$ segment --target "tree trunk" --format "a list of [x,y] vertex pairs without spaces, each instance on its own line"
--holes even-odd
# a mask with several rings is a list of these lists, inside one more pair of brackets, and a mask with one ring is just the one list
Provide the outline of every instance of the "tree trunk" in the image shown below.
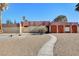
[[0,9],[0,34],[2,31],[2,11]]

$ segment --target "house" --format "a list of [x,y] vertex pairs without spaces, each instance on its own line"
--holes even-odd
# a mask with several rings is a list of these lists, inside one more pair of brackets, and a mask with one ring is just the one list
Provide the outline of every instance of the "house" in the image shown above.
[[27,22],[21,22],[24,27],[31,26],[49,26],[50,22],[48,21],[29,21]]
[[47,33],[48,31],[49,33],[49,28],[50,22],[48,21],[30,21],[26,22],[21,22],[23,27],[34,26],[46,26],[48,29]]
[[[30,26],[46,26],[48,29],[47,33],[77,33],[78,31],[78,23],[76,22],[57,22],[43,21],[29,21],[25,22],[21,22],[22,29],[23,31],[25,27],[26,28]],[[17,31],[17,34],[20,30],[19,31],[20,27],[18,22],[17,24],[2,24],[2,31],[5,32],[9,32],[16,33]]]
[[78,29],[77,31],[78,23],[76,22],[55,22],[43,21],[33,21],[29,22],[22,22],[23,26],[23,27],[34,26],[46,26],[48,28],[48,32],[53,33],[77,33]]
[[2,32],[5,33],[19,33],[19,26],[20,28],[19,23],[16,24],[2,24]]
[[50,30],[51,33],[77,33],[77,31],[78,23],[76,22],[51,22],[50,25],[51,29]]

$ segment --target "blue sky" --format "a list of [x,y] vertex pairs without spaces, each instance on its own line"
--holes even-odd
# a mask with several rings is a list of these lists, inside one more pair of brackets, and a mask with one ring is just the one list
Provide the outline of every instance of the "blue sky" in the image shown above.
[[3,12],[3,23],[6,23],[6,20],[9,19],[13,21],[16,20],[18,22],[20,22],[22,20],[22,16],[27,16],[25,17],[29,20],[27,21],[52,21],[59,15],[63,15],[67,16],[68,21],[71,22],[79,22],[79,12],[75,11],[75,7],[76,3],[11,3],[8,5],[8,9]]

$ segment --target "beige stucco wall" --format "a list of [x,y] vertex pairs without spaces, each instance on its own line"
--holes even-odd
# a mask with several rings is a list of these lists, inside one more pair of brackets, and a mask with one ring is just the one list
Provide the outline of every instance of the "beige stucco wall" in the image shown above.
[[25,33],[29,32],[28,27],[23,27],[22,30],[23,33]]
[[[3,29],[3,33],[7,32],[12,33],[19,33],[19,27],[10,27],[8,28],[6,27],[1,28]],[[22,30],[23,33],[26,33],[30,31],[27,29],[29,27],[23,27]],[[77,29],[77,30],[79,34],[79,25]]]
[[12,27],[6,28],[8,27],[3,27],[3,33],[7,32],[10,33],[19,33],[19,27]]
[[79,34],[79,25],[77,29],[78,31]]

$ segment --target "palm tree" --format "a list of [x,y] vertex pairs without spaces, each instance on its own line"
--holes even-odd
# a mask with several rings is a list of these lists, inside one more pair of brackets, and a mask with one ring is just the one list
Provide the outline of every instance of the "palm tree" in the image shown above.
[[79,2],[76,6],[75,10],[78,11],[79,11]]
[[2,12],[6,9],[8,4],[6,3],[0,3],[0,32],[2,32]]

